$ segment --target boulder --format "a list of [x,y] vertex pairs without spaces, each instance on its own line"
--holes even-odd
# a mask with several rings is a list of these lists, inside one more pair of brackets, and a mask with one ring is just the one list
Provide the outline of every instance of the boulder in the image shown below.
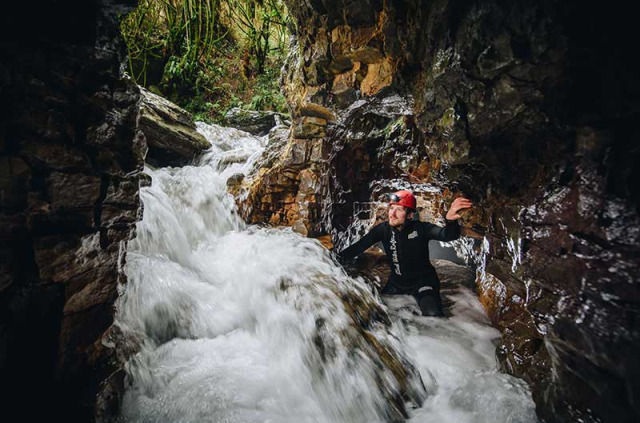
[[146,162],[154,166],[180,166],[190,163],[211,146],[204,136],[197,131],[192,116],[186,111],[166,99],[140,87],[141,93],[139,128],[146,136],[148,147]]
[[287,119],[285,115],[277,112],[269,111],[257,111],[245,110],[237,107],[229,110],[225,116],[225,124],[228,126],[234,127],[257,136],[262,136],[268,134],[271,129],[276,126],[285,122]]
[[435,268],[441,283],[443,289],[448,289],[457,285],[461,285],[471,289],[476,289],[475,278],[476,280],[475,270],[470,266],[458,264],[445,259],[430,259],[431,263]]

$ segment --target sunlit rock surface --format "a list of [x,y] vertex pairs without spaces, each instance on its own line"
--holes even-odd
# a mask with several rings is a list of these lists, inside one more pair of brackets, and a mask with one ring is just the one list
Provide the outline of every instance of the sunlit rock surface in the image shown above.
[[196,129],[196,126],[191,115],[175,104],[141,87],[140,115],[138,122],[139,129],[145,136],[147,142],[148,150],[145,161],[154,166],[178,166],[194,162],[202,153],[212,146]]
[[[386,2],[359,0],[343,3],[330,1],[288,2],[297,23],[295,49],[285,68],[284,88],[293,116],[292,135],[283,155],[252,187],[253,198],[265,199],[260,207],[244,206],[252,220],[291,225],[310,235],[332,234],[338,248],[355,237],[360,219],[370,219],[383,193],[402,188],[433,193],[435,204],[427,206],[435,220],[455,195],[463,194],[475,201],[475,208],[463,217],[464,233],[472,238],[459,242],[457,248],[476,264],[478,292],[494,324],[503,332],[497,355],[503,369],[526,380],[533,390],[539,416],[549,421],[636,421],[639,417],[639,350],[638,197],[633,185],[638,178],[637,122],[639,85],[629,57],[632,22],[613,8],[605,9],[556,1],[536,2]],[[321,185],[316,196],[297,195],[309,181]],[[308,140],[322,153],[311,161]],[[315,212],[298,213],[300,208]]]

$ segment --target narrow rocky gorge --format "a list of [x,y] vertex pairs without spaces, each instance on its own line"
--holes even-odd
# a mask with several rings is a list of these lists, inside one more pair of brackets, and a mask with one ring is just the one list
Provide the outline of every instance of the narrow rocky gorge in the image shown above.
[[[295,45],[283,73],[283,87],[293,116],[290,129],[276,128],[267,152],[257,163],[254,183],[230,187],[244,194],[240,207],[247,222],[289,226],[309,237],[330,235],[338,248],[344,245],[345,236],[363,206],[376,205],[393,185],[410,186],[418,193],[422,217],[435,221],[455,195],[467,195],[476,205],[464,218],[465,249],[477,269],[475,286],[487,313],[502,335],[496,353],[502,370],[525,380],[531,386],[539,417],[549,422],[631,422],[640,419],[639,313],[640,221],[638,214],[638,128],[640,83],[632,71],[632,19],[619,10],[555,1],[462,1],[286,0],[296,23]],[[3,13],[0,155],[0,258],[0,365],[7,404],[25,414],[25,419],[59,416],[71,421],[107,421],[117,415],[124,384],[123,357],[113,319],[118,284],[126,283],[122,269],[126,247],[143,212],[138,194],[144,163],[185,165],[208,146],[180,111],[173,110],[171,119],[186,142],[175,145],[161,138],[152,105],[144,109],[143,93],[123,75],[124,51],[118,28],[118,15],[136,7],[133,0],[95,1],[49,5],[23,39],[14,38],[27,5]]]

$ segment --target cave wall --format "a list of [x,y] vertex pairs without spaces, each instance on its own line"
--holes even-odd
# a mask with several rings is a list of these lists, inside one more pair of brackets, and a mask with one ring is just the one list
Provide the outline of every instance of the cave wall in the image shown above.
[[290,225],[308,235],[338,233],[349,225],[355,203],[373,200],[381,189],[371,181],[400,179],[439,187],[446,202],[461,193],[471,198],[477,206],[462,219],[466,234],[478,238],[478,293],[494,324],[502,331],[497,357],[502,369],[528,381],[540,416],[547,421],[624,422],[640,418],[638,314],[640,310],[638,194],[633,185],[638,179],[638,103],[640,84],[631,64],[633,21],[626,13],[610,8],[556,1],[458,1],[308,0],[286,2],[297,24],[294,51],[286,64],[283,85],[293,116],[292,132],[278,159],[261,169],[250,190],[245,216],[250,221]]
[[100,392],[98,419],[106,419],[117,404],[117,387],[122,381],[114,351],[113,306],[119,283],[123,283],[124,248],[141,213],[138,190],[146,147],[144,138],[137,130],[139,89],[123,77],[124,46],[120,36],[118,16],[136,7],[136,0],[103,0],[78,2],[66,1],[32,3],[20,2],[4,9],[0,20],[2,52],[0,67],[2,101],[0,105],[0,222],[0,366],[5,416],[18,415],[23,422],[57,419],[64,421],[93,421],[96,416],[96,399]]

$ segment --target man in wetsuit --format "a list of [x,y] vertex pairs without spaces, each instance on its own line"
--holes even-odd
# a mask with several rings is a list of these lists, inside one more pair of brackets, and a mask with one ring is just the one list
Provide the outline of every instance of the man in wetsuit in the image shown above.
[[341,261],[354,258],[378,242],[382,242],[391,271],[389,281],[381,293],[386,294],[401,294],[414,296],[423,314],[427,316],[444,316],[440,295],[440,282],[434,268],[429,261],[428,244],[430,240],[451,241],[460,238],[460,228],[457,220],[461,217],[458,211],[472,207],[471,201],[465,198],[455,198],[445,217],[446,227],[441,227],[430,223],[413,220],[416,209],[416,200],[411,192],[403,190],[391,195],[388,212],[389,220],[377,225],[357,242],[337,254]]

